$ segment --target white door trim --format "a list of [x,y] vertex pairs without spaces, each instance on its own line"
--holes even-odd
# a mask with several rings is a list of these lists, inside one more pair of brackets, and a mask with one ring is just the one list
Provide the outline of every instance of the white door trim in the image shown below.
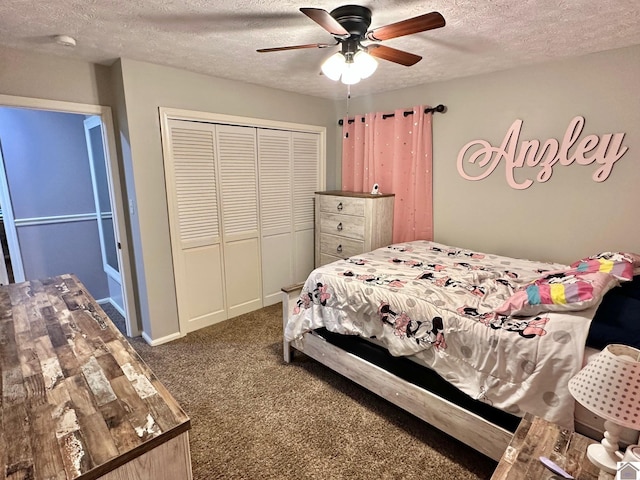
[[[128,243],[124,209],[125,199],[121,184],[121,179],[118,158],[117,158],[115,130],[111,108],[106,106],[68,102],[0,94],[0,106],[35,109],[87,115],[97,115],[102,117],[105,154],[108,161],[108,175],[113,211],[116,241],[121,245],[119,259],[123,290],[123,298],[126,316],[126,328],[128,336],[140,336],[140,331],[135,306],[130,251]],[[24,271],[21,276],[24,278]]]
[[[111,197],[111,191],[109,175],[107,175],[107,185],[109,197],[109,202],[110,212],[103,212],[99,199],[98,184],[96,176],[95,163],[92,147],[93,147],[89,131],[91,128],[100,127],[101,136],[103,136],[104,130],[101,118],[97,114],[84,119],[85,140],[86,139],[90,170],[94,196],[94,201],[96,208],[97,223],[99,232],[99,236],[104,272],[122,287],[122,279],[119,271],[120,265],[120,261],[118,261],[118,271],[107,262],[107,249],[104,239],[104,227],[102,219],[107,218],[111,218],[113,224],[113,200]],[[101,138],[102,145],[104,151],[104,138]]]
[[[0,204],[2,209],[4,225],[8,248],[11,260],[12,269],[15,282],[24,281],[24,275],[23,266],[21,258],[15,225],[12,204],[10,199],[4,159],[2,151],[1,138],[0,139]],[[5,274],[7,282],[8,284],[8,274]],[[4,258],[2,262],[4,265]]]

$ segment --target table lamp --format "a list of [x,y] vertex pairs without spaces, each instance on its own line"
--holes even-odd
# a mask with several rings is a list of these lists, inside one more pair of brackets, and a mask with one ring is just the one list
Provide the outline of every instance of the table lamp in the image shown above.
[[568,382],[568,387],[572,396],[587,409],[605,419],[605,428],[604,437],[599,444],[593,444],[588,447],[587,454],[590,461],[604,471],[614,474],[621,457],[617,455],[619,439],[622,427],[640,430],[640,350],[626,345],[613,344],[607,346]]

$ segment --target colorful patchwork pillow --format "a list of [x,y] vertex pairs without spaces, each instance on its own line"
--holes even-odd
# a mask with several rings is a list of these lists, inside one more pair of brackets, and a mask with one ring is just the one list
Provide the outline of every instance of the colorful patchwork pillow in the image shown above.
[[588,273],[599,272],[609,273],[619,279],[624,281],[633,279],[634,268],[640,267],[640,257],[634,254],[617,252],[605,252],[586,258],[573,263],[571,266],[575,271]]
[[528,285],[518,290],[498,308],[495,312],[502,315],[527,316],[536,315],[543,312],[558,311],[579,311],[590,307],[600,302],[606,292],[619,284],[619,279],[610,273],[600,272],[582,272],[575,269],[561,271],[549,272]]

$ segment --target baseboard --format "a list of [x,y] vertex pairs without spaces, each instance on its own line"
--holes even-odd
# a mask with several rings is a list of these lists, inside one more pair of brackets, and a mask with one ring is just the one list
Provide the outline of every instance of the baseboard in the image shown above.
[[178,332],[162,337],[158,339],[152,339],[143,331],[141,334],[142,338],[151,346],[156,346],[173,341],[184,336]]
[[264,296],[263,299],[263,307],[265,307],[273,305],[282,301],[282,293],[283,292],[279,291],[278,292],[268,295]]
[[107,303],[113,307],[116,311],[126,319],[126,315],[123,308],[122,308],[110,297],[109,297],[101,299],[95,301],[100,305]]
[[126,319],[126,315],[124,309],[110,298],[108,300],[112,307],[115,309]]

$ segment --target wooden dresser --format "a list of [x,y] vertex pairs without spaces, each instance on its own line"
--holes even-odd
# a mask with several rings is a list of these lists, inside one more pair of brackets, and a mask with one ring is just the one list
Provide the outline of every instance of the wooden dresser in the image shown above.
[[190,420],[169,393],[116,328],[78,279],[71,274],[0,287],[0,392],[2,399],[0,410],[0,479],[40,479],[179,480],[192,478],[188,435]]
[[315,263],[316,267],[391,244],[392,240],[394,198],[394,194],[374,195],[366,193],[335,191],[325,192],[316,192],[315,211],[316,232],[315,249]]

